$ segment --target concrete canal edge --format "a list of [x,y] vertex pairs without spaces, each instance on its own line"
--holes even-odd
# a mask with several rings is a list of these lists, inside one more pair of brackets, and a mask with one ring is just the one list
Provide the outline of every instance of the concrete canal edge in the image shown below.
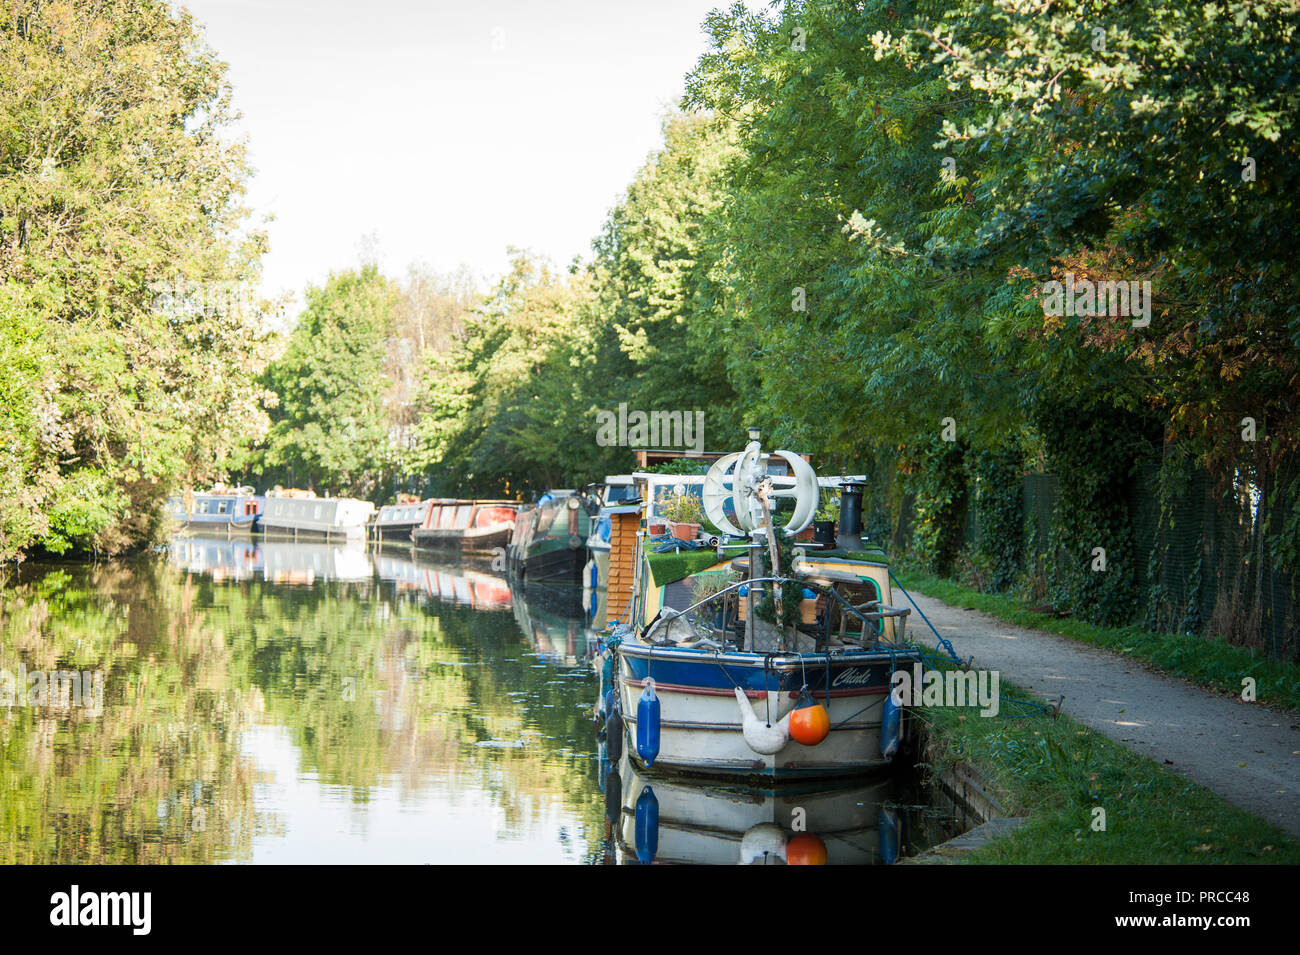
[[915,856],[900,859],[898,864],[934,865],[959,863],[972,852],[1012,832],[1029,818],[1007,816],[993,788],[977,768],[963,761],[950,764],[937,779],[935,788],[938,805],[960,823],[964,832]]

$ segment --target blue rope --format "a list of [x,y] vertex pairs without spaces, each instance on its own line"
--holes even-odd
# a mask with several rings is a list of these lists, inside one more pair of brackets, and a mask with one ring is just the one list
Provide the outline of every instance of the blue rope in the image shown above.
[[681,540],[668,533],[650,538],[648,542],[657,545],[653,547],[653,553],[666,553],[678,550],[698,550],[712,547],[707,540]]
[[959,666],[965,666],[965,662],[957,654],[950,641],[942,636],[903,586],[897,579],[891,568],[888,572],[891,580],[907,598],[929,627],[936,638],[940,646],[949,656],[954,663]]
[[[1000,699],[999,715],[1009,719],[1018,719],[1055,712],[1055,707],[1034,701],[1023,700],[1003,695]],[[966,664],[956,653],[951,643],[940,634],[911,596],[890,570],[889,575],[891,580],[904,594],[932,631],[942,649],[953,663],[964,668]],[[940,656],[933,654],[922,648],[920,652],[924,661],[937,669],[940,662],[947,662]],[[1008,705],[1021,708],[1027,712],[1011,714],[1001,712]]]

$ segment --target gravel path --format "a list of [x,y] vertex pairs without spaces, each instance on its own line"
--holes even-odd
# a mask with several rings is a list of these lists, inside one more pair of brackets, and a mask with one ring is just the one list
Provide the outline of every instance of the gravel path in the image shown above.
[[[963,659],[974,656],[974,669],[998,670],[1002,677],[1044,699],[1065,696],[1063,713],[1215,792],[1231,802],[1300,837],[1300,716],[1222,696],[1157,672],[1136,661],[1053,634],[1011,625],[976,611],[956,608],[912,591],[916,603]],[[915,612],[908,620],[908,632],[919,641],[934,645],[934,635]]]

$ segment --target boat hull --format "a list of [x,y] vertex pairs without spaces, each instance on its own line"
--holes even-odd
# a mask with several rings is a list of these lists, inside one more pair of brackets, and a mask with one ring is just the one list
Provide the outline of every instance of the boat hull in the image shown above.
[[214,535],[228,537],[241,535],[248,536],[258,529],[258,520],[254,518],[243,522],[232,521],[227,519],[213,520],[187,520],[178,522],[177,529],[181,534],[210,537]]
[[403,523],[396,523],[376,524],[372,526],[372,533],[375,538],[386,541],[411,543],[413,530],[419,525],[415,522],[405,522]]
[[[881,723],[894,667],[910,668],[919,655],[914,651],[853,652],[831,656],[789,655],[765,659],[763,654],[736,653],[716,654],[709,651],[657,648],[630,641],[617,647],[618,688],[629,753],[636,757],[637,708],[646,681],[653,678],[660,705],[660,748],[653,764],[654,770],[710,776],[759,778],[770,781],[850,776],[868,773],[890,765],[893,759],[882,752]],[[791,740],[774,755],[757,754],[746,742],[735,687],[741,686],[759,718],[775,723],[794,708],[805,683],[816,702],[827,708],[832,730],[817,746],[806,746]],[[903,715],[903,736],[910,728],[907,713]]]
[[327,539],[341,538],[350,539],[365,538],[367,526],[375,510],[370,502],[344,498],[310,498],[268,497],[260,525],[263,533],[269,537],[301,537]]
[[471,528],[464,530],[443,530],[423,528],[416,528],[411,537],[417,546],[429,549],[458,551],[467,553],[488,554],[504,550],[508,545],[513,525],[506,523],[484,528]]

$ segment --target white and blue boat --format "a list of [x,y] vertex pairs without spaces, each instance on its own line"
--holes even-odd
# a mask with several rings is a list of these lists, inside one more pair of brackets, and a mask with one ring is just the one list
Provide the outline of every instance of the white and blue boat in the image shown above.
[[167,501],[166,509],[169,516],[183,531],[203,534],[207,536],[217,535],[226,537],[236,534],[247,534],[257,529],[264,507],[264,498],[256,494],[252,487],[226,488],[218,486],[208,491],[188,491]]
[[[754,430],[746,450],[717,459],[702,483],[701,498],[707,521],[698,541],[683,543],[637,535],[630,624],[617,626],[603,638],[593,662],[602,681],[598,714],[605,736],[624,736],[630,757],[643,768],[713,777],[749,777],[772,781],[849,776],[887,767],[908,743],[912,728],[910,714],[890,695],[892,673],[921,663],[920,649],[904,642],[908,610],[893,607],[889,566],[882,553],[861,541],[860,491],[846,484],[838,546],[824,549],[798,542],[786,567],[780,566],[779,540],[792,538],[809,526],[820,492],[819,481],[804,457],[783,451],[764,453]],[[641,501],[657,501],[674,476],[637,472]]]

